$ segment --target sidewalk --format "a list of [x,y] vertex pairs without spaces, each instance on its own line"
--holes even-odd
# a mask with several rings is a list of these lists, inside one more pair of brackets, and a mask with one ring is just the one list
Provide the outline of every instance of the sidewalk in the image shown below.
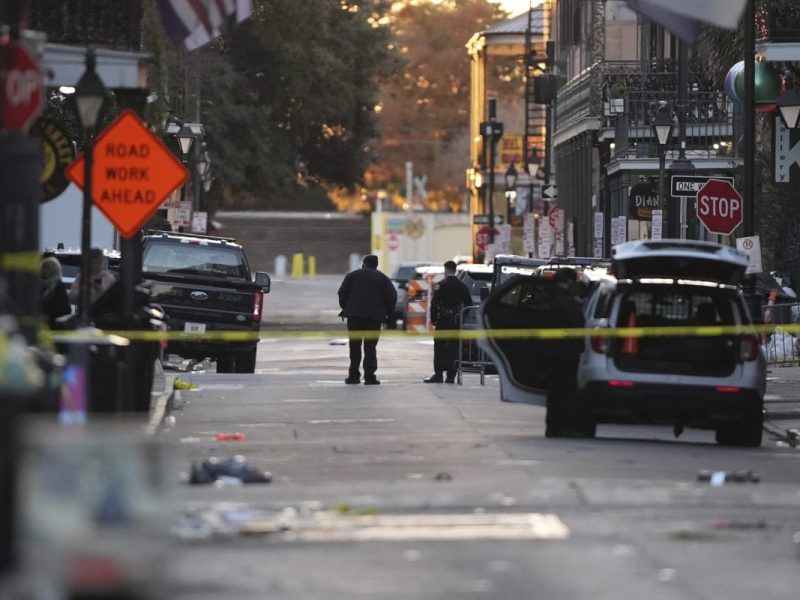
[[[766,416],[768,420],[790,420],[797,421],[800,425],[800,366],[771,366],[768,370],[765,403]],[[796,427],[796,424],[789,427]]]

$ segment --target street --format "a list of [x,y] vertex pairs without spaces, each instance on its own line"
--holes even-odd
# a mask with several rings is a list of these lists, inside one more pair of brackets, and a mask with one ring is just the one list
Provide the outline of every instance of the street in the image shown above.
[[[181,484],[170,552],[169,598],[548,598],[796,598],[800,577],[794,533],[800,529],[798,450],[778,443],[768,434],[759,450],[717,447],[712,432],[688,430],[677,440],[669,427],[599,426],[597,440],[545,439],[544,408],[500,402],[496,375],[480,387],[478,374],[465,374],[464,385],[424,385],[431,371],[431,339],[384,337],[378,345],[380,386],[346,386],[347,348],[342,337],[290,335],[267,326],[259,345],[256,375],[217,375],[212,370],[170,374],[199,387],[182,391],[161,438],[171,443],[187,472],[192,461],[243,454],[254,467],[272,472],[272,483],[227,487]],[[275,282],[264,315],[280,314],[287,328],[335,327],[337,276],[309,281]],[[754,472],[759,482],[698,482],[700,470]],[[293,290],[301,290],[303,300],[330,316],[320,319],[293,300]],[[244,432],[246,440],[216,442],[216,433]]]

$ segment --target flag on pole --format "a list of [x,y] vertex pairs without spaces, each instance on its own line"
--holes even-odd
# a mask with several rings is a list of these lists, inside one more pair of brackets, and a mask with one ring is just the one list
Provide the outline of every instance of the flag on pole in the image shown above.
[[736,29],[748,0],[627,0],[628,5],[649,20],[664,27],[687,43],[693,43],[702,25],[707,24],[729,29]]
[[230,26],[240,22],[249,17],[252,11],[252,0],[157,0],[163,26],[172,43],[184,45],[187,50],[193,50],[198,48],[218,37]]

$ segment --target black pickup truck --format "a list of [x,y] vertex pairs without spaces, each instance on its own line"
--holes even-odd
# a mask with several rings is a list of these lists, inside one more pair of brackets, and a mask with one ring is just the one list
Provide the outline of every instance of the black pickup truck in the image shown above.
[[[169,341],[167,351],[189,359],[201,360],[205,358],[216,360],[218,373],[253,373],[255,369],[259,329],[263,310],[263,295],[270,291],[270,278],[266,273],[257,272],[253,278],[243,247],[233,239],[192,234],[156,231],[146,233],[143,238],[142,270],[145,284],[151,288],[152,302],[164,308],[169,329],[196,335],[196,339]],[[219,332],[234,332],[233,340],[211,335]],[[236,339],[235,332],[255,333],[254,337],[244,336],[249,339]]]

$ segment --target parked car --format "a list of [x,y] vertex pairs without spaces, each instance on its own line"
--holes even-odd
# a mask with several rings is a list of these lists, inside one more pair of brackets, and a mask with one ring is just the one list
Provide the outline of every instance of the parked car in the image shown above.
[[457,278],[463,282],[469,288],[473,304],[478,305],[491,289],[491,285],[493,270],[493,266],[482,264],[473,264],[466,263],[457,265],[456,274]]
[[[82,254],[80,249],[67,249],[60,247],[56,249],[46,249],[43,253],[43,257],[54,257],[58,259],[62,268],[62,280],[67,290],[74,281],[76,277],[80,272]],[[121,256],[120,252],[114,249],[103,249],[103,253],[106,261],[104,267],[118,275],[121,261]]]
[[546,259],[531,258],[515,255],[499,254],[494,257],[493,266],[492,287],[495,288],[500,286],[511,277],[515,275],[532,275],[537,267],[541,266],[547,263]]
[[[685,426],[715,430],[717,442],[725,445],[760,446],[762,437],[763,401],[766,383],[766,359],[757,336],[746,333],[714,336],[590,337],[581,356],[578,371],[578,393],[592,407],[596,422],[670,424],[678,436]],[[751,325],[751,317],[742,295],[741,285],[747,265],[746,257],[732,248],[708,242],[677,240],[640,240],[615,246],[611,268],[613,273],[601,279],[585,303],[586,328]],[[548,385],[546,369],[536,367],[546,359],[550,344],[542,339],[494,339],[490,335],[482,344],[497,364],[501,380],[501,395],[503,400],[545,404]],[[483,304],[480,324],[485,328],[548,328],[549,302],[552,281],[540,275],[515,277],[496,290]]]
[[243,247],[233,239],[186,233],[159,232],[150,232],[143,237],[143,277],[151,289],[153,302],[163,307],[170,330],[184,332],[195,335],[196,339],[170,341],[167,351],[189,359],[211,358],[216,361],[217,373],[253,373],[256,365],[257,339],[231,340],[208,337],[203,334],[218,331],[252,333],[259,331],[263,310],[263,295],[270,291],[270,278],[266,273],[258,272],[252,275]]

